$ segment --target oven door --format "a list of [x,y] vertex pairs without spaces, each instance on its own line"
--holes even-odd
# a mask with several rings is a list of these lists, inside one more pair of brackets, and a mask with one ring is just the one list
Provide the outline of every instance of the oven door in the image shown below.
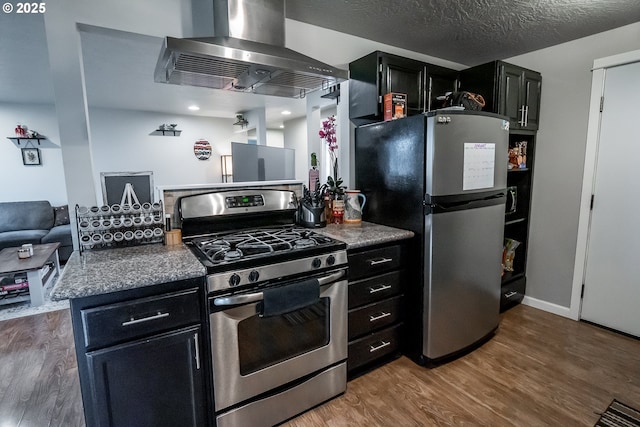
[[261,317],[257,307],[263,294],[256,291],[224,297],[210,298],[210,324],[215,408],[217,412],[273,389],[321,370],[346,359],[347,355],[347,283],[344,269],[317,278],[320,283],[320,301],[314,304],[288,313],[271,317]]

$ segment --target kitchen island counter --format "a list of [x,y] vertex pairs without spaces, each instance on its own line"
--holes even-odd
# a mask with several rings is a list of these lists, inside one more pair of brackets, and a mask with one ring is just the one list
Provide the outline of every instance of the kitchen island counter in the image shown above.
[[395,228],[373,223],[363,221],[361,224],[329,224],[324,228],[315,229],[315,231],[322,234],[336,239],[345,242],[348,250],[358,249],[364,247],[388,243],[413,237],[414,233],[411,231]]
[[147,245],[95,251],[86,251],[81,254],[75,250],[68,261],[60,278],[51,291],[51,300],[61,300],[71,298],[79,298],[138,288],[204,276],[206,272],[205,268],[183,244],[171,246],[153,244]]

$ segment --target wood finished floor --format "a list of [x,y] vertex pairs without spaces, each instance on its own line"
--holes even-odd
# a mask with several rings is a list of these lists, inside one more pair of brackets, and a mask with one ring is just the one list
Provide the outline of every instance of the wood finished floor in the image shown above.
[[[518,306],[504,314],[497,335],[473,353],[434,369],[420,367],[403,357],[348,383],[347,393],[286,423],[286,427],[344,426],[592,426],[613,398],[640,408],[640,341],[622,336],[585,323],[576,322],[526,306]],[[56,312],[0,322],[0,427],[83,426],[82,406],[68,309]]]

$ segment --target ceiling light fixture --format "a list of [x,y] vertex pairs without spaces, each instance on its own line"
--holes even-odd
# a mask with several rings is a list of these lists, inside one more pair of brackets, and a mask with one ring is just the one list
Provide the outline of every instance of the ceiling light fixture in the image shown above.
[[187,108],[192,111],[196,111],[200,110],[200,107],[196,105],[191,105]]
[[290,115],[292,114],[291,111],[285,110],[280,113],[283,115]]

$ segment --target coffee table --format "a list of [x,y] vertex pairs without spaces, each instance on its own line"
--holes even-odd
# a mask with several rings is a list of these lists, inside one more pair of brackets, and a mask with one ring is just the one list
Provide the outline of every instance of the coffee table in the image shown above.
[[[32,257],[24,259],[18,258],[18,247],[12,248],[5,248],[0,251],[0,275],[20,273],[26,272],[31,302],[31,306],[38,306],[44,304],[44,290],[60,272],[60,267],[58,255],[58,248],[61,243],[51,243],[47,244],[34,244],[33,249],[34,253]],[[53,262],[55,271],[47,275],[42,273],[45,264]],[[46,283],[42,283],[43,276],[47,277]]]

